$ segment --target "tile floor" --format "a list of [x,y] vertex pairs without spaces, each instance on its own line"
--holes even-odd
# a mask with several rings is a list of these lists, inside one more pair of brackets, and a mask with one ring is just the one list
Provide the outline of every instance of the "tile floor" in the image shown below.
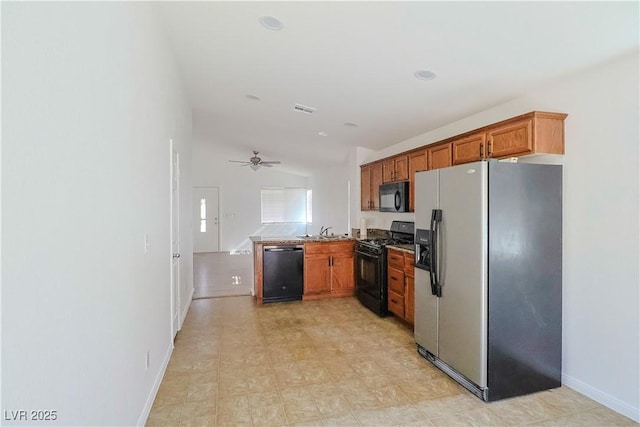
[[409,329],[394,318],[379,318],[364,308],[353,298],[308,302],[279,303],[257,307],[250,296],[195,300],[176,339],[176,346],[147,423],[151,426],[183,425],[214,426],[340,426],[442,426],[461,425],[620,426],[637,424],[566,387],[519,398],[487,404],[474,397],[418,355]]
[[193,257],[194,279],[194,299],[227,296],[250,295],[253,287],[253,257],[251,253],[243,252],[231,254],[228,252],[214,252],[212,253],[194,253]]

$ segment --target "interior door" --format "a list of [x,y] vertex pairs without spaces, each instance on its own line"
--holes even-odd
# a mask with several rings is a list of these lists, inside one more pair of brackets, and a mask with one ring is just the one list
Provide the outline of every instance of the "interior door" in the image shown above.
[[441,232],[438,238],[438,260],[442,290],[442,296],[439,300],[439,358],[451,367],[481,387],[487,386],[487,245],[487,163],[482,161],[448,168],[440,169],[440,208],[442,212]]
[[194,235],[193,241],[195,253],[208,252],[219,252],[219,187],[194,187],[193,190],[193,231]]
[[172,337],[174,339],[180,327],[180,317],[179,313],[180,301],[180,253],[179,216],[179,176],[180,172],[179,165],[179,154],[174,147],[173,140],[170,141],[171,149],[171,168],[170,172],[171,178],[170,203],[171,227],[171,254],[172,258],[171,265],[171,321]]

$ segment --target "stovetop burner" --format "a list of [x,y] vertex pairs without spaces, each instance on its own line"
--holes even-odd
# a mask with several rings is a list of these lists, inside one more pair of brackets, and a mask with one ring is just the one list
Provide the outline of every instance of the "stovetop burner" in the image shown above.
[[359,239],[358,241],[374,246],[385,246],[389,245],[408,244],[412,244],[411,240],[407,239],[382,238],[376,238],[374,239]]

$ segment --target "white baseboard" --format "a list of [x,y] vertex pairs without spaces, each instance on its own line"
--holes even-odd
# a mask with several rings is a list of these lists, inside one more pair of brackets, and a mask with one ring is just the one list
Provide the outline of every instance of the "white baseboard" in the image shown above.
[[160,386],[170,360],[174,346],[172,340],[171,340],[161,366],[155,379],[154,383],[141,414],[136,425],[141,427],[144,426],[147,420],[158,392]]
[[640,407],[636,407],[615,397],[601,391],[590,385],[568,375],[562,373],[562,384],[563,384],[586,396],[611,409],[637,422],[640,422]]
[[180,330],[182,329],[182,325],[184,324],[185,319],[190,307],[193,297],[194,292],[194,288],[192,287],[191,286],[189,294],[186,300],[185,306],[184,306],[181,314],[180,323]]

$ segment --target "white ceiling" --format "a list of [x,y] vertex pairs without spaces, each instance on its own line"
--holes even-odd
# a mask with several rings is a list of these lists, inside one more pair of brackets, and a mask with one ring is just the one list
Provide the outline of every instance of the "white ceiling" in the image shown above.
[[[171,41],[194,112],[194,132],[215,143],[237,148],[238,160],[250,157],[253,148],[266,160],[283,160],[282,169],[302,172],[329,162],[345,161],[350,146],[380,149],[512,99],[533,85],[611,60],[639,47],[638,2],[475,2],[164,2],[157,5]],[[275,16],[285,25],[280,31],[268,30],[259,23],[260,16]],[[435,71],[437,78],[428,82],[416,79],[413,73],[421,68]],[[311,116],[293,110],[296,103],[318,108]],[[247,94],[258,96],[260,101],[248,99]],[[346,127],[345,122],[357,123],[358,127]],[[321,130],[329,136],[317,135]]]

